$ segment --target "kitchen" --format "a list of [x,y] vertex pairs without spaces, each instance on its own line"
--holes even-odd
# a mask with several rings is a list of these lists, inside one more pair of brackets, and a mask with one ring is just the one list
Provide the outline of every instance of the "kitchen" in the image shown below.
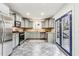
[[[5,55],[7,56],[11,54],[14,49],[15,49],[23,43],[25,42],[23,41],[30,40],[35,40],[39,41],[43,40],[41,41],[51,42],[52,43],[53,41],[54,40],[51,41],[52,37],[50,36],[53,36],[54,30],[54,19],[52,17],[44,18],[47,20],[43,21],[45,20],[39,20],[41,19],[36,20],[34,19],[30,20],[30,18],[25,18],[23,17],[18,13],[11,10],[10,10],[8,6],[5,6],[8,4],[0,4],[1,8],[0,6],[1,12],[0,11],[1,14],[0,19],[1,17],[0,21],[1,19],[1,23],[0,23],[2,27],[0,28],[2,29],[1,33],[2,37],[1,35],[2,40],[0,39],[2,41],[0,41],[2,45],[1,49],[0,47],[1,51],[0,49],[0,55],[6,56]],[[4,35],[6,36],[7,35],[8,39],[6,39],[6,37],[4,41]],[[5,24],[5,25],[4,24],[6,20],[8,22],[10,23]],[[10,35],[5,34],[5,33],[6,32]],[[5,44],[5,41],[6,41],[7,44]],[[4,28],[3,25],[6,26]],[[8,28],[9,29],[6,28],[7,26]],[[3,7],[3,11],[2,9]],[[52,31],[52,33],[50,32]],[[10,44],[9,42],[10,40]]]
[[78,37],[79,39],[79,32],[78,34],[79,29],[78,27],[79,25],[78,20],[79,10],[78,12],[79,8],[78,9],[79,5],[79,4],[73,3],[0,3],[0,56],[75,56],[79,55],[78,50],[79,52],[79,42]]

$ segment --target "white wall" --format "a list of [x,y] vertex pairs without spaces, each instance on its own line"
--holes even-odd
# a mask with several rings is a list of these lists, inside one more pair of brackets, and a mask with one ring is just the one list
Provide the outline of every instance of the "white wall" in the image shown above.
[[74,47],[72,48],[75,48],[75,53],[74,54],[78,56],[79,56],[79,2],[77,5],[77,3],[73,6],[75,6],[74,11],[75,11],[74,16],[75,14],[74,21],[75,19],[74,25],[75,23],[75,31],[74,29],[75,33],[74,35],[75,35],[74,43]]
[[9,15],[10,9],[9,11],[9,7],[2,3],[0,3],[0,10],[3,14],[4,12],[4,15]]
[[[65,13],[69,12],[70,10],[72,10],[72,43],[73,43],[72,46],[73,49],[72,49],[72,55],[79,55],[79,47],[78,46],[79,46],[78,40],[79,36],[77,34],[79,33],[77,32],[78,30],[77,31],[75,29],[77,29],[77,27],[78,25],[76,25],[75,21],[78,23],[78,20],[76,18],[74,18],[75,17],[74,12],[76,11],[74,9],[75,9],[75,5],[74,4],[65,4],[65,5],[63,5],[63,7],[56,14],[54,17],[56,21],[56,19],[60,18],[61,16],[63,16]],[[75,20],[76,19],[76,20]],[[76,31],[76,32],[75,31]],[[76,37],[77,36],[77,37]],[[76,42],[77,41],[77,42]],[[78,44],[77,43],[78,43]]]
[[73,4],[64,4],[62,8],[55,14],[54,18],[57,19],[64,15],[66,13],[70,11],[71,10],[73,10],[74,6],[73,8]]

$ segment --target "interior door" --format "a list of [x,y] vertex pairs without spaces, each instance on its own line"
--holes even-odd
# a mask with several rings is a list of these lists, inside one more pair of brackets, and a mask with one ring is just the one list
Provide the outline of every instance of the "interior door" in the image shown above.
[[2,56],[2,45],[3,33],[3,25],[2,16],[0,14],[0,56]]

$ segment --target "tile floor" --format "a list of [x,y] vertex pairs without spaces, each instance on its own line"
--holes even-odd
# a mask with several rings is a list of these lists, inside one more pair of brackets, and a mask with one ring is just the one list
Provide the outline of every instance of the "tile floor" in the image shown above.
[[29,40],[31,41],[27,41],[25,42],[21,45],[16,48],[13,52],[11,56],[67,56],[62,52],[61,52],[55,44],[44,42],[43,40],[39,41],[41,40],[37,41],[39,40]]

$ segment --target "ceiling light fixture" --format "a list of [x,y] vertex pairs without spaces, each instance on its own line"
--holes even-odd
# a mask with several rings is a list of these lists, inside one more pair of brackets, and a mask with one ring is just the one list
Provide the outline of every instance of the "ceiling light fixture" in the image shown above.
[[41,12],[41,16],[45,15],[44,14],[44,12]]
[[29,11],[28,13],[27,11],[26,15],[30,15]]

